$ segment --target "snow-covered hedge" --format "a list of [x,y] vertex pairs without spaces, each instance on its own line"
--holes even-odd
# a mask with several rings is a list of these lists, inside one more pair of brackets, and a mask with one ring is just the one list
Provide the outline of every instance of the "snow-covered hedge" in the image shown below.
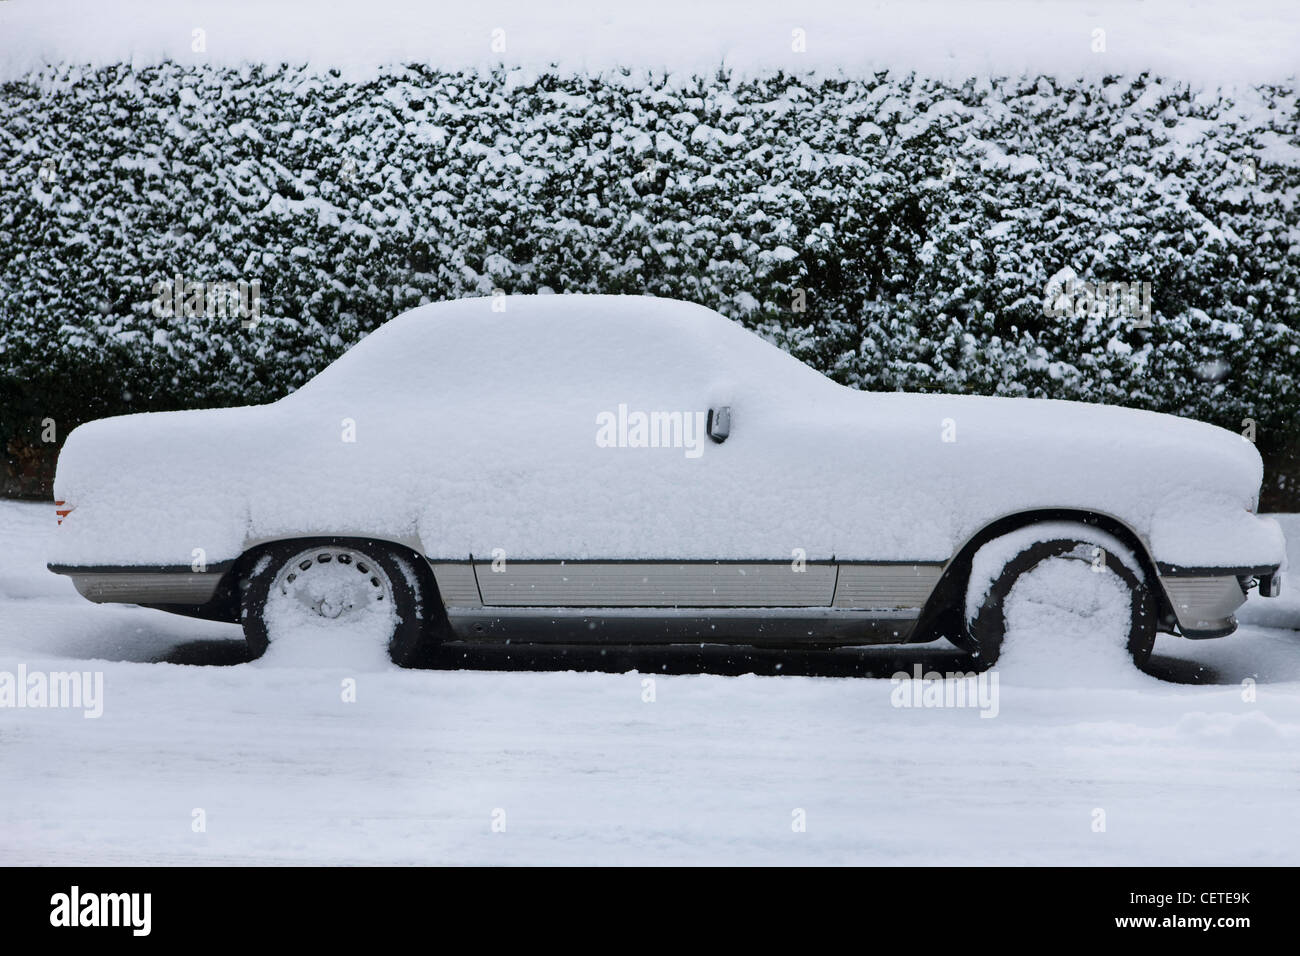
[[[907,74],[852,78],[538,74],[519,69],[458,74],[407,66],[365,82],[293,68],[167,66],[46,69],[0,87],[0,445],[7,449],[10,490],[44,491],[51,449],[76,422],[117,412],[267,401],[294,389],[373,327],[422,301],[504,292],[645,292],[700,302],[748,323],[839,380],[865,388],[1021,394],[1102,401],[1177,412],[1253,433],[1277,474],[1295,454],[1290,432],[1300,410],[1300,139],[1295,92],[1275,86],[1213,93],[1143,75],[1091,83],[1029,78],[944,83]],[[158,307],[177,277],[188,283],[259,283],[258,321]],[[1079,283],[1121,283],[1150,298],[1150,320],[1089,303]]]

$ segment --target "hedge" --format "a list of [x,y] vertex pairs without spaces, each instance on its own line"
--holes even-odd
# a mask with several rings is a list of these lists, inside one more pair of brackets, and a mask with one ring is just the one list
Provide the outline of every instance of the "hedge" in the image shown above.
[[[651,293],[699,302],[744,322],[842,382],[856,387],[1057,397],[1137,406],[1192,416],[1253,434],[1270,464],[1265,506],[1300,511],[1295,424],[1300,406],[1300,125],[1295,92],[1275,87],[1209,92],[1144,74],[1085,84],[1038,77],[972,79],[958,86],[911,74],[862,77],[530,73],[522,70],[458,74],[410,64],[363,83],[298,67],[121,66],[96,69],[52,66],[0,87],[0,449],[6,450],[6,493],[47,495],[54,451],[72,425],[106,414],[269,401],[294,389],[369,331],[408,306],[494,291]],[[261,321],[248,328],[237,316],[169,315],[153,307],[158,284],[184,280],[260,282]],[[1056,292],[1067,281],[1149,283],[1150,323],[1099,309],[1060,310]]]

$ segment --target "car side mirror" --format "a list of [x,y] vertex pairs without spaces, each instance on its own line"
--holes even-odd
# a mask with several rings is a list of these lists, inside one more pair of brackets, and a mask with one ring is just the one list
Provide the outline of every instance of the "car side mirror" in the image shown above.
[[723,443],[730,434],[731,418],[731,406],[721,406],[715,409],[711,408],[708,412],[706,427],[709,437],[716,443]]

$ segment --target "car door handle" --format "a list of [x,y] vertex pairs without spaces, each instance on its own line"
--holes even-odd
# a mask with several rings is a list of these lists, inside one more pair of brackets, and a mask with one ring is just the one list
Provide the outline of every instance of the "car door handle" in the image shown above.
[[730,434],[731,424],[731,406],[721,406],[715,409],[709,409],[706,425],[706,430],[710,438],[716,443],[723,443]]

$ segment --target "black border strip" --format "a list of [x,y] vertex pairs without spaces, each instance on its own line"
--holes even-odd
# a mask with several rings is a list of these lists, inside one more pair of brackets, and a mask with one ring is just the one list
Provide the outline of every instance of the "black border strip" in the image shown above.
[[1193,567],[1157,562],[1157,570],[1161,577],[1258,577],[1277,573],[1280,569],[1280,565],[1247,567]]
[[223,575],[235,565],[234,559],[207,564],[204,571],[194,571],[191,565],[152,565],[134,566],[112,565],[81,566],[47,563],[47,569],[53,573],[71,576],[93,574],[152,574]]

